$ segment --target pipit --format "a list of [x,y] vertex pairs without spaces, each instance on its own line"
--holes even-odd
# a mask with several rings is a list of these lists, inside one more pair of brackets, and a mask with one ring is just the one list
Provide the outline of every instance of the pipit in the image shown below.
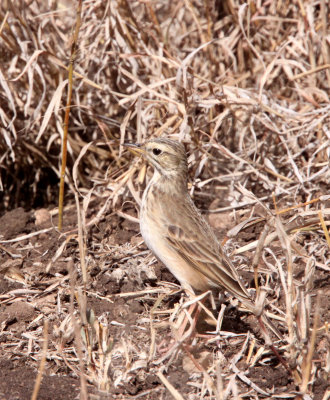
[[[254,314],[258,315],[255,305],[245,287],[241,281],[237,271],[219,243],[212,229],[193,203],[188,191],[187,183],[188,179],[188,166],[186,154],[183,144],[172,140],[163,138],[150,140],[142,145],[130,144],[125,145],[134,153],[141,155],[154,167],[154,174],[143,194],[140,216],[140,227],[142,235],[148,247],[179,281],[183,288],[193,292],[204,292],[208,290],[225,290],[234,296]],[[264,315],[262,319],[269,327],[268,321]],[[276,328],[271,325],[271,329]]]

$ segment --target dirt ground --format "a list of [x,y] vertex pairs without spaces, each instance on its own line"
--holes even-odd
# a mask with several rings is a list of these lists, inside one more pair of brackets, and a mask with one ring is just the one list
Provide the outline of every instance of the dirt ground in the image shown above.
[[[292,377],[269,349],[265,348],[254,317],[231,306],[228,300],[220,336],[202,335],[192,341],[188,338],[169,359],[162,360],[169,348],[174,345],[174,332],[168,319],[179,304],[188,299],[178,289],[177,283],[170,273],[148,253],[140,237],[138,224],[119,217],[112,212],[89,229],[87,236],[87,264],[88,276],[85,298],[82,291],[75,209],[65,211],[63,234],[56,230],[57,217],[46,210],[25,212],[21,207],[6,213],[0,218],[1,252],[0,309],[1,335],[0,376],[0,399],[30,399],[36,379],[42,353],[45,320],[49,320],[46,364],[39,393],[38,399],[74,399],[79,397],[80,387],[77,341],[71,321],[70,301],[71,289],[75,291],[74,308],[77,319],[85,312],[85,338],[80,343],[90,398],[107,399],[171,399],[172,395],[165,388],[157,374],[162,365],[167,381],[186,399],[208,398],[207,385],[223,385],[239,392],[242,398],[253,398],[253,393],[272,398],[295,397],[297,388]],[[313,382],[313,396],[315,400],[324,399],[328,383],[321,367],[325,365],[329,342],[325,333],[318,334],[313,360],[319,371]],[[320,308],[321,323],[329,320],[329,273],[318,269],[312,292],[322,289]],[[215,228],[230,221],[229,214],[209,218]],[[96,199],[90,208],[90,219],[101,205]],[[285,346],[277,345],[284,358],[288,351]],[[239,240],[243,243],[252,235],[245,232]],[[100,329],[96,335],[95,320],[103,327],[103,337]],[[294,278],[299,279],[303,273],[297,266]],[[209,372],[214,378],[213,383],[205,383]],[[79,306],[77,300],[85,299],[88,304]],[[207,329],[200,324],[197,329],[204,334]],[[218,370],[210,372],[209,368],[216,363]],[[154,354],[148,355],[154,339]],[[252,272],[244,274],[252,282]],[[134,214],[133,208],[124,212]],[[155,305],[161,295],[162,303]],[[77,269],[70,277],[70,269]],[[252,357],[246,359],[250,349]],[[219,380],[220,374],[225,382]]]

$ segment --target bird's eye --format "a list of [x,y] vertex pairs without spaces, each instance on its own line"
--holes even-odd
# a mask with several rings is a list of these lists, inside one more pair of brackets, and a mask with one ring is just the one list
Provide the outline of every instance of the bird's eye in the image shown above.
[[155,148],[152,150],[154,155],[160,155],[162,151],[162,150],[158,148]]

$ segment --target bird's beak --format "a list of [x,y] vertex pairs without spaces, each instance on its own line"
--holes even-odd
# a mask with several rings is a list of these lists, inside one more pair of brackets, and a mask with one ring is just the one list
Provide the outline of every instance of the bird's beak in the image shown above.
[[141,146],[143,145],[138,144],[134,144],[124,143],[123,146],[127,147],[129,151],[135,155],[140,155],[144,156],[146,152],[145,153],[145,149]]

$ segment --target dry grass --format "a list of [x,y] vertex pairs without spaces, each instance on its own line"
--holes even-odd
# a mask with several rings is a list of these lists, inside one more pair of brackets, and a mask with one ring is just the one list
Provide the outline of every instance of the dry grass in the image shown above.
[[[178,399],[228,399],[240,396],[271,397],[273,391],[256,385],[246,374],[257,365],[268,365],[272,353],[250,334],[244,335],[221,331],[221,317],[213,337],[206,343],[212,353],[197,359],[182,345],[183,368],[190,376],[184,395],[167,380],[166,371],[174,361],[175,351],[165,357],[157,355],[155,343],[165,324],[175,326],[190,305],[185,298],[171,310],[164,303],[174,287],[163,282],[155,288],[143,287],[143,275],[152,275],[152,261],[136,242],[113,246],[106,235],[97,242],[89,239],[90,232],[110,213],[134,223],[137,217],[125,209],[128,202],[140,202],[142,187],[149,178],[148,168],[139,161],[133,161],[120,145],[125,141],[141,142],[152,136],[167,136],[185,142],[189,155],[191,192],[198,204],[209,212],[211,222],[216,227],[218,214],[232,217],[236,227],[220,226],[232,238],[229,243],[242,270],[252,270],[253,250],[257,248],[256,266],[263,286],[271,286],[268,311],[284,332],[284,341],[277,345],[290,368],[294,388],[273,388],[276,395],[288,398],[313,396],[318,381],[329,377],[329,314],[319,315],[320,307],[328,300],[329,290],[325,280],[330,270],[329,217],[330,157],[330,57],[329,6],[326,1],[276,1],[243,3],[235,0],[217,1],[114,1],[86,0],[83,5],[69,127],[67,182],[67,211],[77,197],[78,234],[66,231],[61,237],[47,271],[64,257],[65,246],[74,238],[79,257],[74,259],[82,289],[73,276],[57,278],[62,292],[71,293],[71,308],[56,318],[58,343],[49,344],[47,360],[55,371],[66,368],[83,379],[82,368],[89,383],[104,391],[157,375],[162,385],[141,394],[141,398],[164,395],[164,386]],[[0,5],[0,101],[0,187],[2,191],[2,213],[19,205],[28,209],[56,205],[69,56],[76,9],[72,1],[4,1]],[[115,274],[138,277],[142,287],[135,293],[122,293],[122,298],[133,296],[146,304],[146,313],[137,320],[136,328],[142,335],[113,338],[109,333],[109,323],[118,323],[105,314],[95,317],[86,305],[87,297],[107,298],[92,289],[90,272],[94,266],[107,269],[107,254],[122,262]],[[11,265],[11,279],[23,279],[28,290],[1,299],[6,305],[19,299],[37,306],[29,281]],[[16,242],[0,241],[3,254],[19,253],[24,239],[16,237]],[[220,340],[237,347],[237,353],[226,359],[218,345]],[[35,327],[34,336],[42,341],[43,314]],[[55,301],[48,309],[51,315],[59,305]],[[318,398],[329,399],[329,392],[323,391]],[[243,247],[245,230],[250,244]],[[315,283],[317,275],[324,277],[324,282]],[[259,235],[266,225],[266,235]]]

